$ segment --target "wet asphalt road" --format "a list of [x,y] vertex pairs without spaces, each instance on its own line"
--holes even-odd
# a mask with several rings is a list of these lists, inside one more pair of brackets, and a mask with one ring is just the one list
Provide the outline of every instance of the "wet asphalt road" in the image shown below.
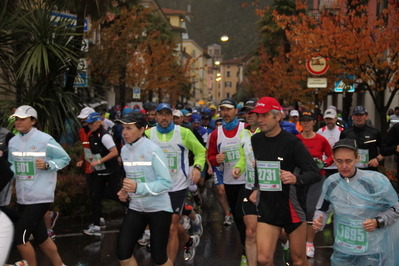
[[[56,242],[60,255],[66,265],[71,266],[81,266],[85,265],[96,266],[115,266],[119,265],[116,253],[116,245],[118,229],[122,221],[122,211],[107,218],[107,228],[101,237],[87,236],[80,232],[90,223],[82,218],[80,222],[75,220],[72,221],[66,217],[60,217],[54,229],[57,235]],[[212,188],[207,188],[206,192],[207,196],[205,202],[202,207],[202,212],[204,231],[199,245],[196,249],[195,259],[186,263],[183,258],[183,248],[180,249],[175,265],[192,265],[197,266],[201,265],[218,266],[240,266],[241,250],[238,233],[234,226],[223,226],[223,216],[216,198],[216,191]],[[332,227],[330,224],[323,232],[316,234],[315,244],[316,248],[315,257],[309,260],[312,265],[316,265],[330,266],[329,258],[332,253],[332,248],[333,238]],[[146,248],[137,245],[134,253],[139,265],[155,265],[152,261],[150,255]],[[39,266],[50,266],[51,264],[41,251],[33,240],[32,242],[36,250]],[[284,266],[282,259],[282,249],[278,243],[275,255],[275,266]],[[7,262],[11,263],[22,259],[14,247]]]

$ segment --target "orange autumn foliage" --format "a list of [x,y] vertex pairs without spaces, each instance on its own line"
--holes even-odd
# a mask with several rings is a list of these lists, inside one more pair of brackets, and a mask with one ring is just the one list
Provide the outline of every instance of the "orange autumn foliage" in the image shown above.
[[[186,74],[188,65],[182,65],[176,51],[177,44],[175,39],[165,30],[166,26],[162,27],[154,16],[154,10],[147,8],[141,8],[137,7],[130,10],[123,8],[119,16],[112,20],[101,24],[101,41],[97,43],[94,47],[90,49],[90,68],[92,75],[93,83],[99,87],[113,86],[120,89],[120,99],[132,99],[132,87],[141,87],[141,101],[151,101],[155,92],[160,100],[168,97],[171,104],[175,104],[182,93],[182,85],[190,82],[189,78]],[[98,24],[93,27],[98,29],[100,24]]]

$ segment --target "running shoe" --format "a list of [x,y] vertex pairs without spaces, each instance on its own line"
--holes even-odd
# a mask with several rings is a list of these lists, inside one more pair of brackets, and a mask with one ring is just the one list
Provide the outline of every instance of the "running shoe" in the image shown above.
[[21,260],[23,261],[19,261],[14,264],[16,266],[29,266],[27,261],[25,260]]
[[283,261],[285,266],[290,266],[291,264],[290,250],[289,246],[288,248],[283,248]]
[[106,222],[104,218],[102,216],[100,219],[100,228],[103,230],[107,229],[106,228]]
[[47,233],[49,238],[51,238],[54,242],[56,238],[56,235],[52,229],[47,229]]
[[101,236],[102,234],[100,227],[92,224],[90,225],[89,225],[88,229],[83,230],[83,233],[87,235],[96,236]]
[[55,211],[51,211],[50,214],[50,220],[51,230],[54,227],[59,216],[59,212]]
[[234,222],[233,217],[230,215],[226,215],[224,221],[223,225],[224,223],[224,225],[229,226],[233,224]]
[[184,229],[186,230],[190,229],[191,226],[190,219],[188,216],[184,215],[182,215],[183,225]]
[[190,236],[190,237],[192,240],[192,245],[189,247],[188,247],[185,245],[183,246],[185,250],[184,253],[184,259],[185,261],[189,261],[193,259],[195,255],[195,249],[198,245],[200,241],[200,238],[201,237],[193,235],[195,236]]
[[247,266],[248,264],[247,259],[245,255],[242,255],[241,258],[240,266]]
[[202,218],[200,214],[196,214],[198,221],[199,221],[198,224],[193,223],[193,234],[199,236],[200,238],[203,232],[202,219]]
[[315,249],[313,244],[306,244],[306,253],[307,257],[313,258],[314,256]]
[[148,246],[146,245],[150,243],[150,234],[146,233],[143,233],[142,238],[141,237],[138,241],[138,245],[139,244],[142,246]]

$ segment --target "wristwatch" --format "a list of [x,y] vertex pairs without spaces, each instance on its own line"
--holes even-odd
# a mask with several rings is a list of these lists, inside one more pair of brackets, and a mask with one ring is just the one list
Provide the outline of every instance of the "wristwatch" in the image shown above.
[[377,228],[381,228],[385,227],[385,220],[380,216],[379,216],[375,217],[375,218],[377,222]]
[[50,169],[50,165],[47,161],[45,164],[45,170],[46,170]]
[[201,165],[197,164],[193,166],[195,167],[193,168],[196,168],[200,171],[202,171],[202,169]]

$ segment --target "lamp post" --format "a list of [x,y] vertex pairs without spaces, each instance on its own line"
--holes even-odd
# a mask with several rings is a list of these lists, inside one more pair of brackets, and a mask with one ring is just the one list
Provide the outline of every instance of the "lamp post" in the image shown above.
[[229,37],[226,35],[222,35],[220,39],[222,42],[225,42],[229,40]]

